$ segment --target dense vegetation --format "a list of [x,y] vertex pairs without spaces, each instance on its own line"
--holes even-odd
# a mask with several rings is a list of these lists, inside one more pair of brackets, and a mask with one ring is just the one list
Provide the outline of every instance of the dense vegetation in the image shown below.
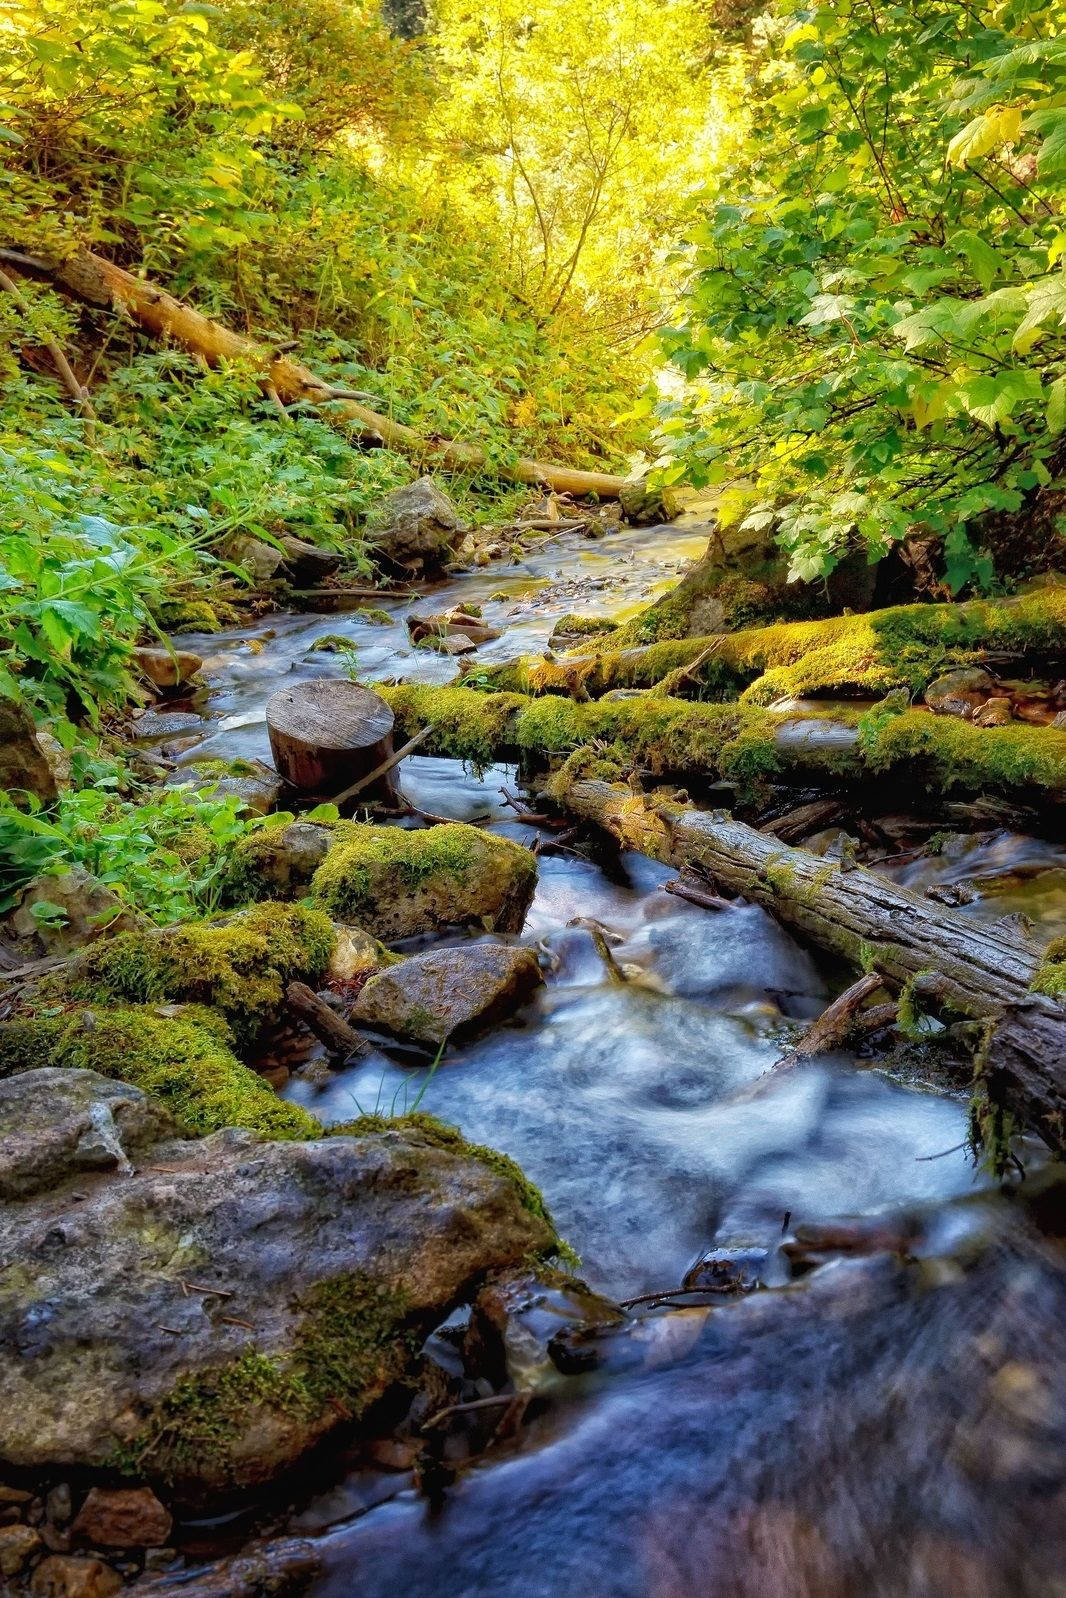
[[[632,0],[479,7],[441,0],[426,13],[380,13],[372,0],[117,0],[12,0],[0,32],[3,173],[0,278],[0,693],[20,701],[75,755],[75,788],[95,788],[31,831],[9,803],[3,827],[15,883],[45,859],[92,860],[106,834],[135,877],[145,848],[173,849],[174,813],[129,805],[130,779],[96,740],[130,704],[133,643],[230,615],[250,583],[230,538],[290,534],[342,548],[349,580],[372,576],[364,524],[385,491],[412,476],[412,462],[388,450],[362,450],[310,405],[279,413],[250,365],[208,369],[182,349],[155,346],[112,308],[77,304],[47,272],[87,248],[168,288],[234,329],[286,350],[426,435],[477,441],[489,467],[451,486],[473,516],[497,514],[509,493],[492,471],[521,452],[614,471],[652,460],[659,481],[719,488],[722,520],[773,532],[793,577],[819,580],[855,548],[875,561],[894,545],[913,547],[951,591],[983,589],[1053,564],[1066,409],[1066,252],[1059,205],[1066,162],[1066,10],[1057,3],[851,0],[825,7]],[[215,866],[175,861],[177,904],[209,903]],[[205,825],[227,836],[243,824],[219,806]]]

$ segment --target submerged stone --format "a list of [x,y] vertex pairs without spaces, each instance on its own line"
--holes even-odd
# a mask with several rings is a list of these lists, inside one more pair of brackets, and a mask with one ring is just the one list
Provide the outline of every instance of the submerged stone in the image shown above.
[[497,944],[478,943],[460,947],[432,949],[414,955],[370,978],[360,993],[353,1016],[357,1022],[432,1046],[478,1033],[513,1013],[542,981],[538,959],[532,950]]

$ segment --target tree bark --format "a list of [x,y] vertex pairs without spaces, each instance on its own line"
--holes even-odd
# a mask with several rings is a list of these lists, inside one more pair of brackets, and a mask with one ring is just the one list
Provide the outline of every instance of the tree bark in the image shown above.
[[763,906],[790,929],[900,987],[916,980],[952,1010],[994,1024],[981,1069],[989,1092],[1058,1153],[1066,1152],[1066,1004],[1030,990],[1041,958],[1036,947],[997,924],[985,924],[962,917],[896,886],[868,869],[827,862],[805,850],[789,847],[733,819],[665,803],[604,782],[578,780],[560,798],[569,812],[610,832],[620,843],[673,866],[698,866],[723,889]]
[[364,777],[372,779],[359,789],[364,796],[395,803],[399,794],[392,767],[387,764],[393,752],[393,713],[377,694],[346,679],[318,679],[278,691],[267,702],[266,717],[272,753],[278,772],[293,788],[328,799],[347,798]]
[[[326,419],[357,424],[363,429],[378,433],[386,446],[448,471],[471,472],[490,466],[485,450],[461,441],[426,439],[413,429],[375,411],[338,390],[297,361],[237,333],[188,306],[154,284],[141,279],[86,249],[72,259],[46,267],[55,281],[88,304],[120,307],[145,331],[155,337],[172,339],[213,366],[225,360],[251,362],[261,370],[264,392],[273,392],[283,406],[303,402],[325,409]],[[492,462],[491,471],[509,480],[552,488],[555,492],[617,499],[625,480],[618,475],[579,470],[522,457],[507,464]]]
[[342,1061],[369,1053],[370,1045],[305,984],[294,980],[287,985],[285,995],[288,1008],[323,1044],[332,1058]]

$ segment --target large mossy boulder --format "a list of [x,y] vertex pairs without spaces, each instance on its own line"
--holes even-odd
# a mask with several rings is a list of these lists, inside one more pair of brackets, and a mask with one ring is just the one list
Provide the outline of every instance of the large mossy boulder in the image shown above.
[[[489,1272],[553,1250],[554,1232],[515,1168],[442,1130],[402,1121],[308,1142],[267,1142],[235,1129],[197,1140],[157,1142],[136,1170],[78,1170],[63,1181],[45,1108],[54,1101],[56,1072],[29,1072],[10,1081],[9,1102],[0,1123],[0,1169],[6,1140],[16,1139],[25,1166],[27,1135],[36,1135],[56,1178],[47,1191],[0,1207],[0,1257],[10,1264],[0,1284],[0,1457],[17,1470],[125,1473],[191,1503],[216,1503],[218,1494],[255,1488],[278,1478],[337,1426],[356,1422],[405,1372],[427,1331],[473,1294]],[[94,1080],[95,1101],[117,1118],[114,1083]]]
[[539,963],[532,949],[489,943],[424,950],[371,977],[360,992],[352,1018],[358,1023],[433,1047],[449,1041],[470,1037],[507,1018],[529,998],[542,981]]
[[337,920],[353,923],[386,942],[449,926],[479,926],[492,932],[520,932],[537,882],[537,866],[533,853],[518,844],[464,824],[450,823],[419,830],[343,823],[336,828],[333,845],[311,880],[311,897]]
[[109,1008],[85,1006],[73,1013],[21,1015],[0,1026],[0,1079],[52,1067],[96,1072],[150,1094],[165,1109],[182,1135],[197,1136],[236,1126],[276,1139],[307,1138],[321,1131],[318,1121],[301,1106],[281,1100],[265,1080],[235,1057],[230,1031],[217,1012],[197,1006],[139,1006]]
[[423,477],[388,494],[369,531],[375,550],[388,565],[410,571],[437,571],[450,560],[464,533],[464,527],[457,509],[429,475]]
[[251,1044],[266,1025],[277,1020],[283,1007],[285,986],[292,980],[315,983],[327,968],[334,944],[333,924],[320,911],[297,905],[262,903],[225,918],[121,934],[100,947],[84,950],[58,980],[59,991],[66,997],[90,1003],[117,1004],[167,1001],[210,1006],[224,1019],[240,1046]]
[[514,842],[458,822],[421,829],[409,829],[344,821],[331,826],[302,822],[256,832],[236,846],[229,889],[235,900],[296,897],[307,894],[337,921],[357,925],[377,938],[390,941],[454,926],[473,926],[497,932],[520,932],[536,884],[537,868],[533,853]]
[[18,1077],[0,1081],[0,1201],[9,1202],[52,1190],[69,1178],[97,1171],[130,1170],[130,1158],[163,1138],[176,1136],[177,1129],[163,1109],[136,1089],[83,1070],[54,1068],[34,1071],[30,1085]]

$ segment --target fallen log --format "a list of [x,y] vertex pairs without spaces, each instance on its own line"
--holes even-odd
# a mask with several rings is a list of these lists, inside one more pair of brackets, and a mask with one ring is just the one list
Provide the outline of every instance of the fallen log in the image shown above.
[[[425,438],[414,429],[372,409],[285,354],[228,329],[148,281],[139,278],[87,249],[56,264],[1,251],[0,258],[27,269],[45,272],[54,282],[91,306],[120,307],[141,328],[154,337],[173,340],[214,367],[223,361],[250,362],[261,371],[262,390],[283,407],[303,402],[322,409],[326,420],[358,425],[363,430],[378,434],[387,447],[450,472],[471,472],[490,467],[489,457],[482,448],[461,441]],[[524,457],[507,463],[492,461],[490,470],[508,480],[546,487],[560,493],[618,499],[626,480],[613,474],[569,468]]]
[[1014,599],[897,606],[860,614],[756,627],[629,648],[522,659],[486,670],[486,680],[499,690],[599,698],[613,690],[646,689],[694,698],[742,694],[746,702],[765,705],[781,697],[821,694],[875,698],[901,686],[919,694],[934,677],[953,667],[1026,657],[1041,661],[1066,659],[1066,587],[1048,587]]
[[734,781],[745,795],[764,782],[875,783],[882,794],[892,782],[903,789],[909,803],[920,799],[923,788],[939,805],[946,795],[1001,794],[1041,812],[1053,812],[1066,801],[1066,731],[1020,723],[987,730],[955,718],[917,710],[862,714],[837,709],[787,716],[749,705],[700,703],[664,698],[577,703],[563,698],[483,693],[469,688],[403,685],[378,689],[395,714],[398,735],[408,736],[426,725],[432,729],[425,752],[462,759],[484,767],[496,761],[519,761],[530,769],[543,768],[583,746],[598,743],[619,763],[657,777],[668,776],[689,785]]
[[902,888],[867,869],[828,862],[804,850],[789,847],[733,819],[636,794],[621,785],[577,779],[559,797],[568,812],[609,832],[621,844],[675,867],[696,866],[722,889],[763,906],[790,929],[897,987],[934,989],[939,1003],[962,1015],[990,1022],[990,1036],[976,1067],[981,1084],[998,1106],[1038,1133],[1053,1151],[1066,1153],[1066,1005],[1061,998],[1032,991],[1040,969],[1041,951],[1010,929],[962,917]]

